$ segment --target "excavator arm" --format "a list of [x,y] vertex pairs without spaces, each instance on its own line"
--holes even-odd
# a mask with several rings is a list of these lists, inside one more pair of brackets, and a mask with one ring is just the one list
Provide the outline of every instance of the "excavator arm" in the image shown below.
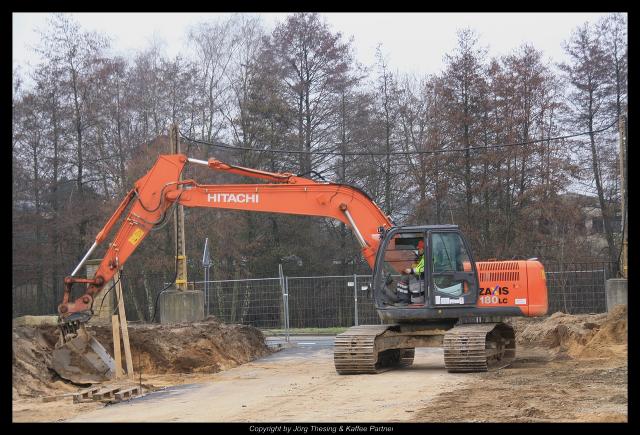
[[[78,318],[72,314],[90,312],[94,297],[124,264],[154,226],[161,224],[168,216],[168,209],[176,203],[188,207],[201,207],[328,217],[337,219],[351,227],[360,245],[364,258],[373,269],[376,254],[380,241],[380,232],[391,227],[393,223],[364,192],[352,186],[326,182],[319,182],[289,173],[274,173],[227,164],[215,159],[203,160],[191,159],[181,154],[160,156],[150,171],[139,179],[97,236],[93,245],[71,275],[65,278],[65,290],[63,300],[58,309],[61,319]],[[180,174],[187,163],[207,166],[214,170],[271,181],[263,184],[220,184],[204,185],[191,180],[179,180]],[[103,242],[130,205],[130,207],[92,279],[73,277],[97,246]],[[88,284],[85,294],[70,302],[71,290],[75,282]]]

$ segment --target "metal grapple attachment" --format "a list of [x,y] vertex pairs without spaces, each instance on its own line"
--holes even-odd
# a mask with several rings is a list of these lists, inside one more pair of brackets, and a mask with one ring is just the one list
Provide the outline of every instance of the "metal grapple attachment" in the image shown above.
[[63,378],[75,383],[81,384],[98,383],[113,379],[115,375],[115,363],[104,347],[86,330],[83,320],[72,320],[60,324],[60,338],[54,349],[52,357],[52,368]]

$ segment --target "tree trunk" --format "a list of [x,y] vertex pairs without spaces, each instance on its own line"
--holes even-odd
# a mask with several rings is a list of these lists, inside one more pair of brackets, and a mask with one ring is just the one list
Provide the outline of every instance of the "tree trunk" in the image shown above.
[[391,169],[390,154],[391,150],[390,141],[391,129],[388,103],[389,105],[389,99],[387,85],[387,77],[385,72],[384,81],[384,95],[383,93],[384,100],[385,122],[385,149],[386,153],[385,160],[384,199],[385,205],[385,214],[390,215],[392,211],[391,184]]
[[300,173],[304,175],[307,171],[306,166],[306,159],[304,153],[305,149],[304,138],[303,111],[303,105],[304,97],[302,91],[298,96],[298,135],[300,155]]
[[609,209],[604,196],[604,191],[602,186],[596,148],[595,139],[592,126],[592,121],[590,118],[589,123],[589,128],[592,160],[597,192],[599,202],[601,210],[604,227],[608,248],[609,256],[609,261],[614,262],[618,260],[615,248],[611,226]]
[[122,133],[122,127],[120,94],[119,83],[116,90],[116,105],[117,103],[116,112],[116,143],[118,151],[119,174],[120,178],[121,192],[124,193],[127,191],[126,181],[125,162],[125,157],[123,148]]
[[311,111],[309,97],[310,99],[310,90],[307,84],[307,88],[305,94],[305,119],[306,123],[305,128],[305,150],[306,152],[305,157],[306,171],[308,172],[313,170],[312,165],[311,151],[312,143],[312,115]]
[[[33,153],[33,177],[34,189],[33,189],[35,205],[35,243],[33,254],[35,258],[37,295],[44,294],[43,288],[44,286],[44,272],[43,267],[44,263],[42,247],[42,239],[41,216],[40,185],[39,157],[40,147],[39,132],[35,132],[36,136],[36,140],[32,147]],[[36,298],[34,305],[38,306],[38,311],[42,309]]]
[[469,107],[467,91],[465,89],[464,98],[464,138],[463,136],[465,147],[465,173],[464,178],[466,202],[466,216],[467,224],[470,225],[472,221],[472,216],[471,209],[472,203],[471,180],[470,144],[470,137],[468,119]]
[[[150,321],[154,316],[154,310],[157,308],[154,306],[155,300],[154,296],[149,286],[148,281],[147,273],[143,270],[143,286],[145,293],[147,304],[147,310],[148,314],[146,318]],[[144,314],[141,320],[145,320]]]
[[[74,108],[75,124],[77,143],[77,148],[76,152],[77,156],[77,175],[76,182],[78,190],[79,199],[79,203],[82,203],[84,199],[84,186],[83,171],[84,167],[83,158],[83,138],[82,133],[83,127],[82,123],[80,105],[79,100],[77,78],[77,73],[72,65],[72,81],[74,101]],[[79,233],[77,241],[78,247],[78,253],[84,250],[84,241],[86,234],[87,221],[83,218],[79,224]]]
[[51,258],[52,266],[52,288],[49,305],[53,312],[57,312],[57,305],[62,301],[61,280],[59,266],[63,259],[59,254],[61,253],[59,229],[59,207],[57,195],[59,172],[59,126],[57,108],[57,101],[55,91],[52,96],[52,104],[51,121],[53,132],[53,150],[52,173],[52,199],[53,223],[51,231],[52,237],[52,242],[51,246],[54,254]]

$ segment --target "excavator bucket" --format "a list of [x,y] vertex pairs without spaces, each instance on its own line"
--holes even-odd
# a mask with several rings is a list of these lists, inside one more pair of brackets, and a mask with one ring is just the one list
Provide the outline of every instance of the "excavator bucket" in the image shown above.
[[77,331],[77,336],[62,342],[62,339],[57,343],[53,352],[52,361],[52,368],[63,378],[75,383],[81,384],[96,383],[107,381],[114,378],[115,374],[115,362],[100,343],[81,326]]

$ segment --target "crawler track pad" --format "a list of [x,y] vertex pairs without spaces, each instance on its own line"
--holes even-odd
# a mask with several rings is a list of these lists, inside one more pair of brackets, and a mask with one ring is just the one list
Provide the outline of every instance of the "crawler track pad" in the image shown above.
[[364,325],[351,328],[335,337],[334,364],[338,374],[373,374],[396,368],[408,367],[413,364],[414,354],[414,348],[387,348],[382,338],[392,325]]
[[491,371],[506,367],[512,363],[515,358],[516,344],[514,331],[511,326],[503,323],[482,323],[480,324],[466,324],[457,326],[447,332],[444,338],[444,354],[445,366],[449,372],[480,372]]

